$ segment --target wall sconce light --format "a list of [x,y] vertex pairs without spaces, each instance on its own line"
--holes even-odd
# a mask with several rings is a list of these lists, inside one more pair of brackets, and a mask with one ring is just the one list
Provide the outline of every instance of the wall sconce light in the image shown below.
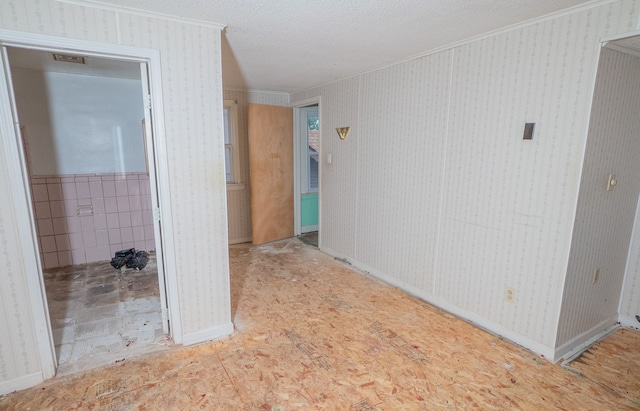
[[338,135],[341,140],[345,140],[347,137],[349,133],[350,129],[350,127],[338,127],[340,128],[336,128]]

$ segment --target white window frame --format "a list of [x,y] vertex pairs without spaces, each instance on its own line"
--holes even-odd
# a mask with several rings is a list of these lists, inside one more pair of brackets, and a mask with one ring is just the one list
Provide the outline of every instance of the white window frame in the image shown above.
[[[231,160],[231,177],[229,181],[226,181],[227,184],[242,184],[240,176],[241,176],[240,167],[240,151],[238,133],[238,111],[237,102],[234,100],[224,100],[223,108],[228,110],[227,126],[229,144],[225,143],[225,153],[227,148],[228,148],[231,154],[230,156]],[[226,172],[225,174],[225,180],[226,178]]]

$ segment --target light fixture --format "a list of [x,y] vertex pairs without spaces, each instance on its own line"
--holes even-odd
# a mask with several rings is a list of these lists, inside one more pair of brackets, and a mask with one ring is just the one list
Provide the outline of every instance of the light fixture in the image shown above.
[[86,64],[85,59],[85,58],[81,56],[77,56],[60,54],[53,54],[53,57],[55,61],[70,63],[81,64]]
[[350,129],[350,127],[338,127],[340,128],[336,128],[338,135],[341,140],[345,140],[347,137],[349,133]]

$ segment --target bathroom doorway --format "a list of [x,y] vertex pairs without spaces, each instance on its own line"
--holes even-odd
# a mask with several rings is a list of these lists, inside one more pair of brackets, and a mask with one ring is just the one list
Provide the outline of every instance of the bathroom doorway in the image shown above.
[[[160,223],[155,216],[158,202],[154,147],[149,106],[143,97],[150,94],[146,63],[72,53],[14,47],[6,47],[6,55],[9,65],[24,157],[23,175],[27,177],[40,261],[59,375],[120,361],[125,358],[166,348],[171,342],[168,319]],[[116,251],[132,249],[146,253],[147,260],[143,269],[112,267],[109,263]]]

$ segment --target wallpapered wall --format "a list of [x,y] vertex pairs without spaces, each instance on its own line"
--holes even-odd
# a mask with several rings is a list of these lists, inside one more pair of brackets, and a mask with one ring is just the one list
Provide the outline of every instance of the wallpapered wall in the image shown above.
[[241,185],[236,187],[230,187],[227,191],[229,237],[229,243],[250,242],[252,236],[249,173],[248,137],[247,124],[247,104],[251,103],[284,106],[289,106],[289,94],[280,93],[224,89],[224,100],[235,100],[237,104],[238,120],[238,129],[237,134],[240,152],[241,174],[240,179]]
[[[174,253],[178,268],[177,277],[183,337],[185,341],[195,342],[230,326],[230,315],[226,206],[222,126],[222,92],[220,50],[220,31],[217,27],[192,24],[173,20],[99,9],[46,0],[10,0],[0,2],[0,28],[90,41],[160,49],[167,152],[174,226],[175,249],[164,252]],[[34,322],[26,287],[26,273],[23,261],[15,257],[21,255],[14,205],[21,200],[9,197],[0,202],[0,232],[3,240],[0,249],[3,285],[0,289],[0,326],[13,331],[0,340],[0,392],[20,385],[26,377],[30,381],[41,371],[35,341]],[[10,193],[8,170],[4,162],[0,162],[0,192]],[[2,156],[7,148],[1,145]]]
[[[333,164],[324,164],[322,180],[322,249],[347,258],[356,265],[547,356],[555,357],[556,337],[586,139],[591,98],[601,37],[635,31],[640,11],[637,2],[625,0],[543,20],[427,56],[291,95],[291,101],[322,96],[323,156],[332,153]],[[522,141],[523,129],[526,122],[537,123],[533,141]],[[338,141],[333,128],[351,125],[351,133],[346,141]],[[515,288],[515,303],[505,302],[504,294],[507,287]],[[588,328],[597,325],[601,318],[588,317],[583,324]],[[567,329],[569,339],[579,330]]]
[[[617,320],[619,301],[640,187],[640,141],[638,133],[640,123],[640,58],[603,48],[601,52],[590,120],[588,137],[572,242],[558,330],[557,345],[561,346],[577,336],[587,333],[596,325],[609,326]],[[610,172],[617,176],[617,184],[612,191],[606,191]],[[593,278],[596,267],[600,269],[599,278],[594,285]]]
[[[604,202],[594,203],[600,206],[594,210],[600,215],[616,219],[605,228],[618,229],[618,234],[613,237],[610,233],[600,232],[593,237],[596,243],[590,245],[600,261],[604,257],[616,258],[610,263],[616,271],[601,269],[601,277],[597,285],[609,291],[596,296],[607,309],[603,314],[609,315],[617,309],[619,285],[627,254],[622,255],[627,249],[627,244],[610,240],[620,236],[629,237],[635,220],[634,236],[630,246],[622,296],[619,307],[622,322],[636,327],[640,325],[634,317],[640,313],[640,230],[636,207],[640,186],[638,155],[640,151],[640,142],[638,130],[640,130],[640,58],[604,48],[601,58],[588,146],[592,146],[592,132],[595,140],[593,150],[604,154],[597,165],[600,171],[599,179],[593,183],[602,191],[602,174],[616,173],[622,190],[604,195],[610,204]],[[614,209],[610,207],[612,201],[619,201],[620,196],[624,199],[623,210]],[[582,326],[579,321],[574,323],[578,326]],[[635,186],[635,192],[629,188]],[[588,260],[593,266],[594,260]]]

